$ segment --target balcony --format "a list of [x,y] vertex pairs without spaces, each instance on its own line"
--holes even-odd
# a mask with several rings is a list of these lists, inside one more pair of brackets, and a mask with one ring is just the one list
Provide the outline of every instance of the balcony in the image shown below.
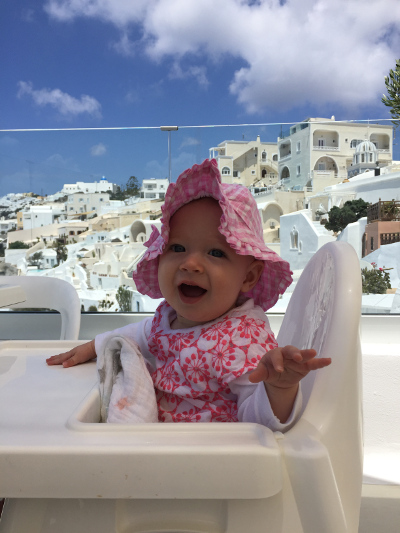
[[367,211],[367,222],[369,223],[377,221],[400,221],[400,201],[393,200],[391,201],[380,201],[372,205],[368,206]]
[[334,151],[338,152],[340,150],[338,146],[326,145],[321,146],[317,145],[313,145],[313,150],[329,152]]
[[288,160],[291,158],[291,152],[288,153],[282,156],[280,156],[279,161],[280,162]]
[[400,242],[400,233],[398,232],[393,232],[391,233],[384,233],[380,234],[380,245],[392,244],[393,243]]

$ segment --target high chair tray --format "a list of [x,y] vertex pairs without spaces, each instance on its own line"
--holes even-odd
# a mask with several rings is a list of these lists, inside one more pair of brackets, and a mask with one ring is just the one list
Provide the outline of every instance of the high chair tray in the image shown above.
[[86,341],[2,341],[0,347],[0,497],[20,498],[155,498],[256,499],[270,497],[282,489],[282,478],[280,452],[274,434],[267,428],[256,424],[238,423],[203,423],[119,425],[98,423],[100,403],[97,385],[96,363],[92,362],[67,369],[60,366],[46,366],[45,358],[66,351]]

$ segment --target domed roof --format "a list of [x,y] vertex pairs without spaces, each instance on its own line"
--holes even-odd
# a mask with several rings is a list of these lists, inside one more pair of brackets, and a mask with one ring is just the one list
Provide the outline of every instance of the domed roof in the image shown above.
[[376,147],[371,141],[367,141],[367,140],[358,144],[355,151],[356,153],[365,152],[376,152]]

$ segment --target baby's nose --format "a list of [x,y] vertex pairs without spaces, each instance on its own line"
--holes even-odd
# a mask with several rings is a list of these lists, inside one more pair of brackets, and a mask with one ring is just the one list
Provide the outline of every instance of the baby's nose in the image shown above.
[[195,272],[202,272],[204,269],[203,263],[199,254],[195,253],[191,253],[186,256],[182,262],[180,267],[182,271]]

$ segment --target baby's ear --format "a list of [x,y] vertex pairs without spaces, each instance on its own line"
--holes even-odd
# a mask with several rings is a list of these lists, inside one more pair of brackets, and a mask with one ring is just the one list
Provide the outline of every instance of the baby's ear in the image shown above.
[[248,268],[246,276],[241,289],[241,292],[247,292],[251,290],[255,286],[259,279],[264,269],[264,261],[254,259]]

